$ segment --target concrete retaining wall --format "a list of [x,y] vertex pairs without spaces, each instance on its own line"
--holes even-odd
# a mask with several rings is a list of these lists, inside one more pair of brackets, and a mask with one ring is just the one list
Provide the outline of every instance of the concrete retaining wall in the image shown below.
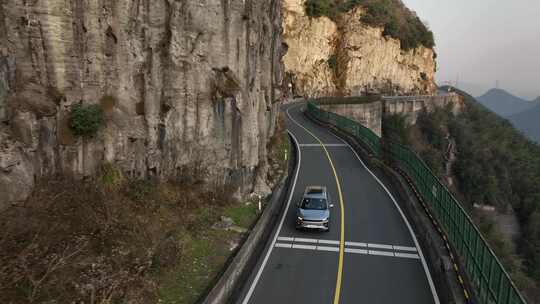
[[453,110],[456,114],[461,111],[463,105],[458,94],[454,93],[447,93],[447,94],[428,96],[403,96],[383,97],[384,108],[383,109],[384,115],[399,114],[405,114],[411,124],[415,124],[419,114],[425,108],[429,113],[438,107],[444,107],[450,104],[454,105]]
[[332,112],[348,118],[358,122],[362,125],[370,129],[374,132],[380,137],[382,133],[382,122],[383,104],[380,100],[376,102],[361,104],[336,104],[320,105],[320,108],[326,111]]
[[366,103],[346,103],[346,100],[342,103],[331,104],[327,103],[322,103],[318,105],[323,110],[335,113],[353,120],[370,129],[381,137],[382,131],[383,117],[388,115],[397,114],[404,114],[410,124],[415,124],[421,111],[425,110],[431,112],[438,107],[444,107],[450,104],[453,104],[453,110],[455,114],[461,112],[463,104],[459,96],[455,93],[446,93],[439,95],[413,96],[394,96],[382,97],[383,100]]

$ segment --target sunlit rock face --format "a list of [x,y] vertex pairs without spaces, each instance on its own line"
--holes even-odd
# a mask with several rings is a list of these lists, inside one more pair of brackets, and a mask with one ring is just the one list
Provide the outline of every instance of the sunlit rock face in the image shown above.
[[[162,178],[196,179],[236,185],[240,193],[249,193],[256,188],[267,190],[263,178],[266,174],[267,143],[274,130],[282,78],[281,3],[277,0],[230,0],[168,1],[164,0],[112,1],[41,0],[37,1],[5,1],[0,4],[0,125],[0,203],[24,200],[36,179],[53,174],[81,177],[95,175],[103,163],[113,163],[129,176],[140,178],[151,176]],[[105,113],[105,124],[95,136],[84,139],[73,135],[66,121],[70,108],[77,103],[100,105]]]
[[283,0],[283,38],[288,47],[288,51],[284,58],[285,68],[291,79],[297,95],[317,96],[340,95],[357,95],[373,92],[392,94],[430,94],[436,91],[434,79],[436,68],[435,55],[432,49],[421,47],[408,51],[401,50],[400,41],[382,36],[383,29],[366,26],[359,20],[364,12],[362,8],[356,8],[331,20],[327,17],[311,18],[306,15],[302,0]]

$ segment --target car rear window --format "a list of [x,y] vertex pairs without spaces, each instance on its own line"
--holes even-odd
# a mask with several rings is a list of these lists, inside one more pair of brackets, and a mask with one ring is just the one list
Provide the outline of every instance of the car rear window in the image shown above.
[[319,188],[310,188],[309,190],[308,188],[307,194],[321,194],[323,193],[323,189]]

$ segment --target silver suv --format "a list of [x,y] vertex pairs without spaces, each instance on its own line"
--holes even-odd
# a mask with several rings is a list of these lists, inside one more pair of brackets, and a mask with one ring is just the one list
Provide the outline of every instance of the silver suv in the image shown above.
[[330,209],[334,207],[330,202],[330,197],[327,191],[326,187],[318,186],[308,186],[305,191],[301,201],[297,205],[297,211],[296,228],[299,229],[303,228],[318,229],[326,231],[330,231]]

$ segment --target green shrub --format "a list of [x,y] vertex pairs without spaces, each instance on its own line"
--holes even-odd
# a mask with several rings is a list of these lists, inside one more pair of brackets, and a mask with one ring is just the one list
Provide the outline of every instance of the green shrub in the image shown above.
[[406,145],[410,144],[410,134],[409,136],[411,126],[407,120],[407,116],[403,114],[391,114],[383,117],[383,136],[385,140],[389,140],[395,142]]
[[157,189],[155,181],[145,180],[129,180],[124,190],[124,194],[130,199],[135,202],[142,204],[146,204],[151,205],[156,202],[155,198],[157,193]]
[[328,58],[327,63],[331,70],[332,69],[334,71],[336,70],[338,66],[337,57],[335,54],[333,55],[332,55]]
[[389,23],[395,23],[395,16],[392,10],[390,1],[374,1],[364,4],[366,10],[366,14],[362,16],[361,21],[369,25],[374,26],[384,26]]
[[305,3],[306,14],[311,17],[317,18],[322,16],[326,16],[333,19],[340,13],[344,13],[349,11],[357,6],[363,6],[366,12],[361,18],[361,22],[374,27],[384,27],[383,35],[389,37],[400,40],[402,50],[408,50],[413,49],[422,45],[428,48],[432,48],[435,46],[434,35],[420,19],[403,5],[400,0],[346,0],[342,1],[334,0],[307,0]]
[[110,163],[105,163],[102,167],[102,171],[101,175],[102,182],[105,186],[113,188],[118,186],[122,184],[123,179],[122,172],[112,164]]
[[104,124],[103,112],[101,108],[97,105],[89,105],[77,104],[72,107],[69,119],[69,126],[75,135],[79,136],[83,136],[87,137],[95,135],[100,128]]
[[386,36],[395,37],[399,35],[399,25],[393,19],[386,24],[385,23],[384,28],[383,35]]
[[329,16],[333,15],[334,11],[334,4],[333,0],[307,0],[304,4],[305,6],[306,14],[311,17],[315,17],[316,18],[324,16]]
[[365,0],[363,5],[366,7],[366,14],[362,16],[361,21],[371,26],[381,26],[384,28],[383,35],[391,37],[400,40],[402,50],[408,50],[413,49],[422,45],[428,48],[433,48],[435,45],[433,33],[427,27],[419,18],[407,9],[396,0]]

